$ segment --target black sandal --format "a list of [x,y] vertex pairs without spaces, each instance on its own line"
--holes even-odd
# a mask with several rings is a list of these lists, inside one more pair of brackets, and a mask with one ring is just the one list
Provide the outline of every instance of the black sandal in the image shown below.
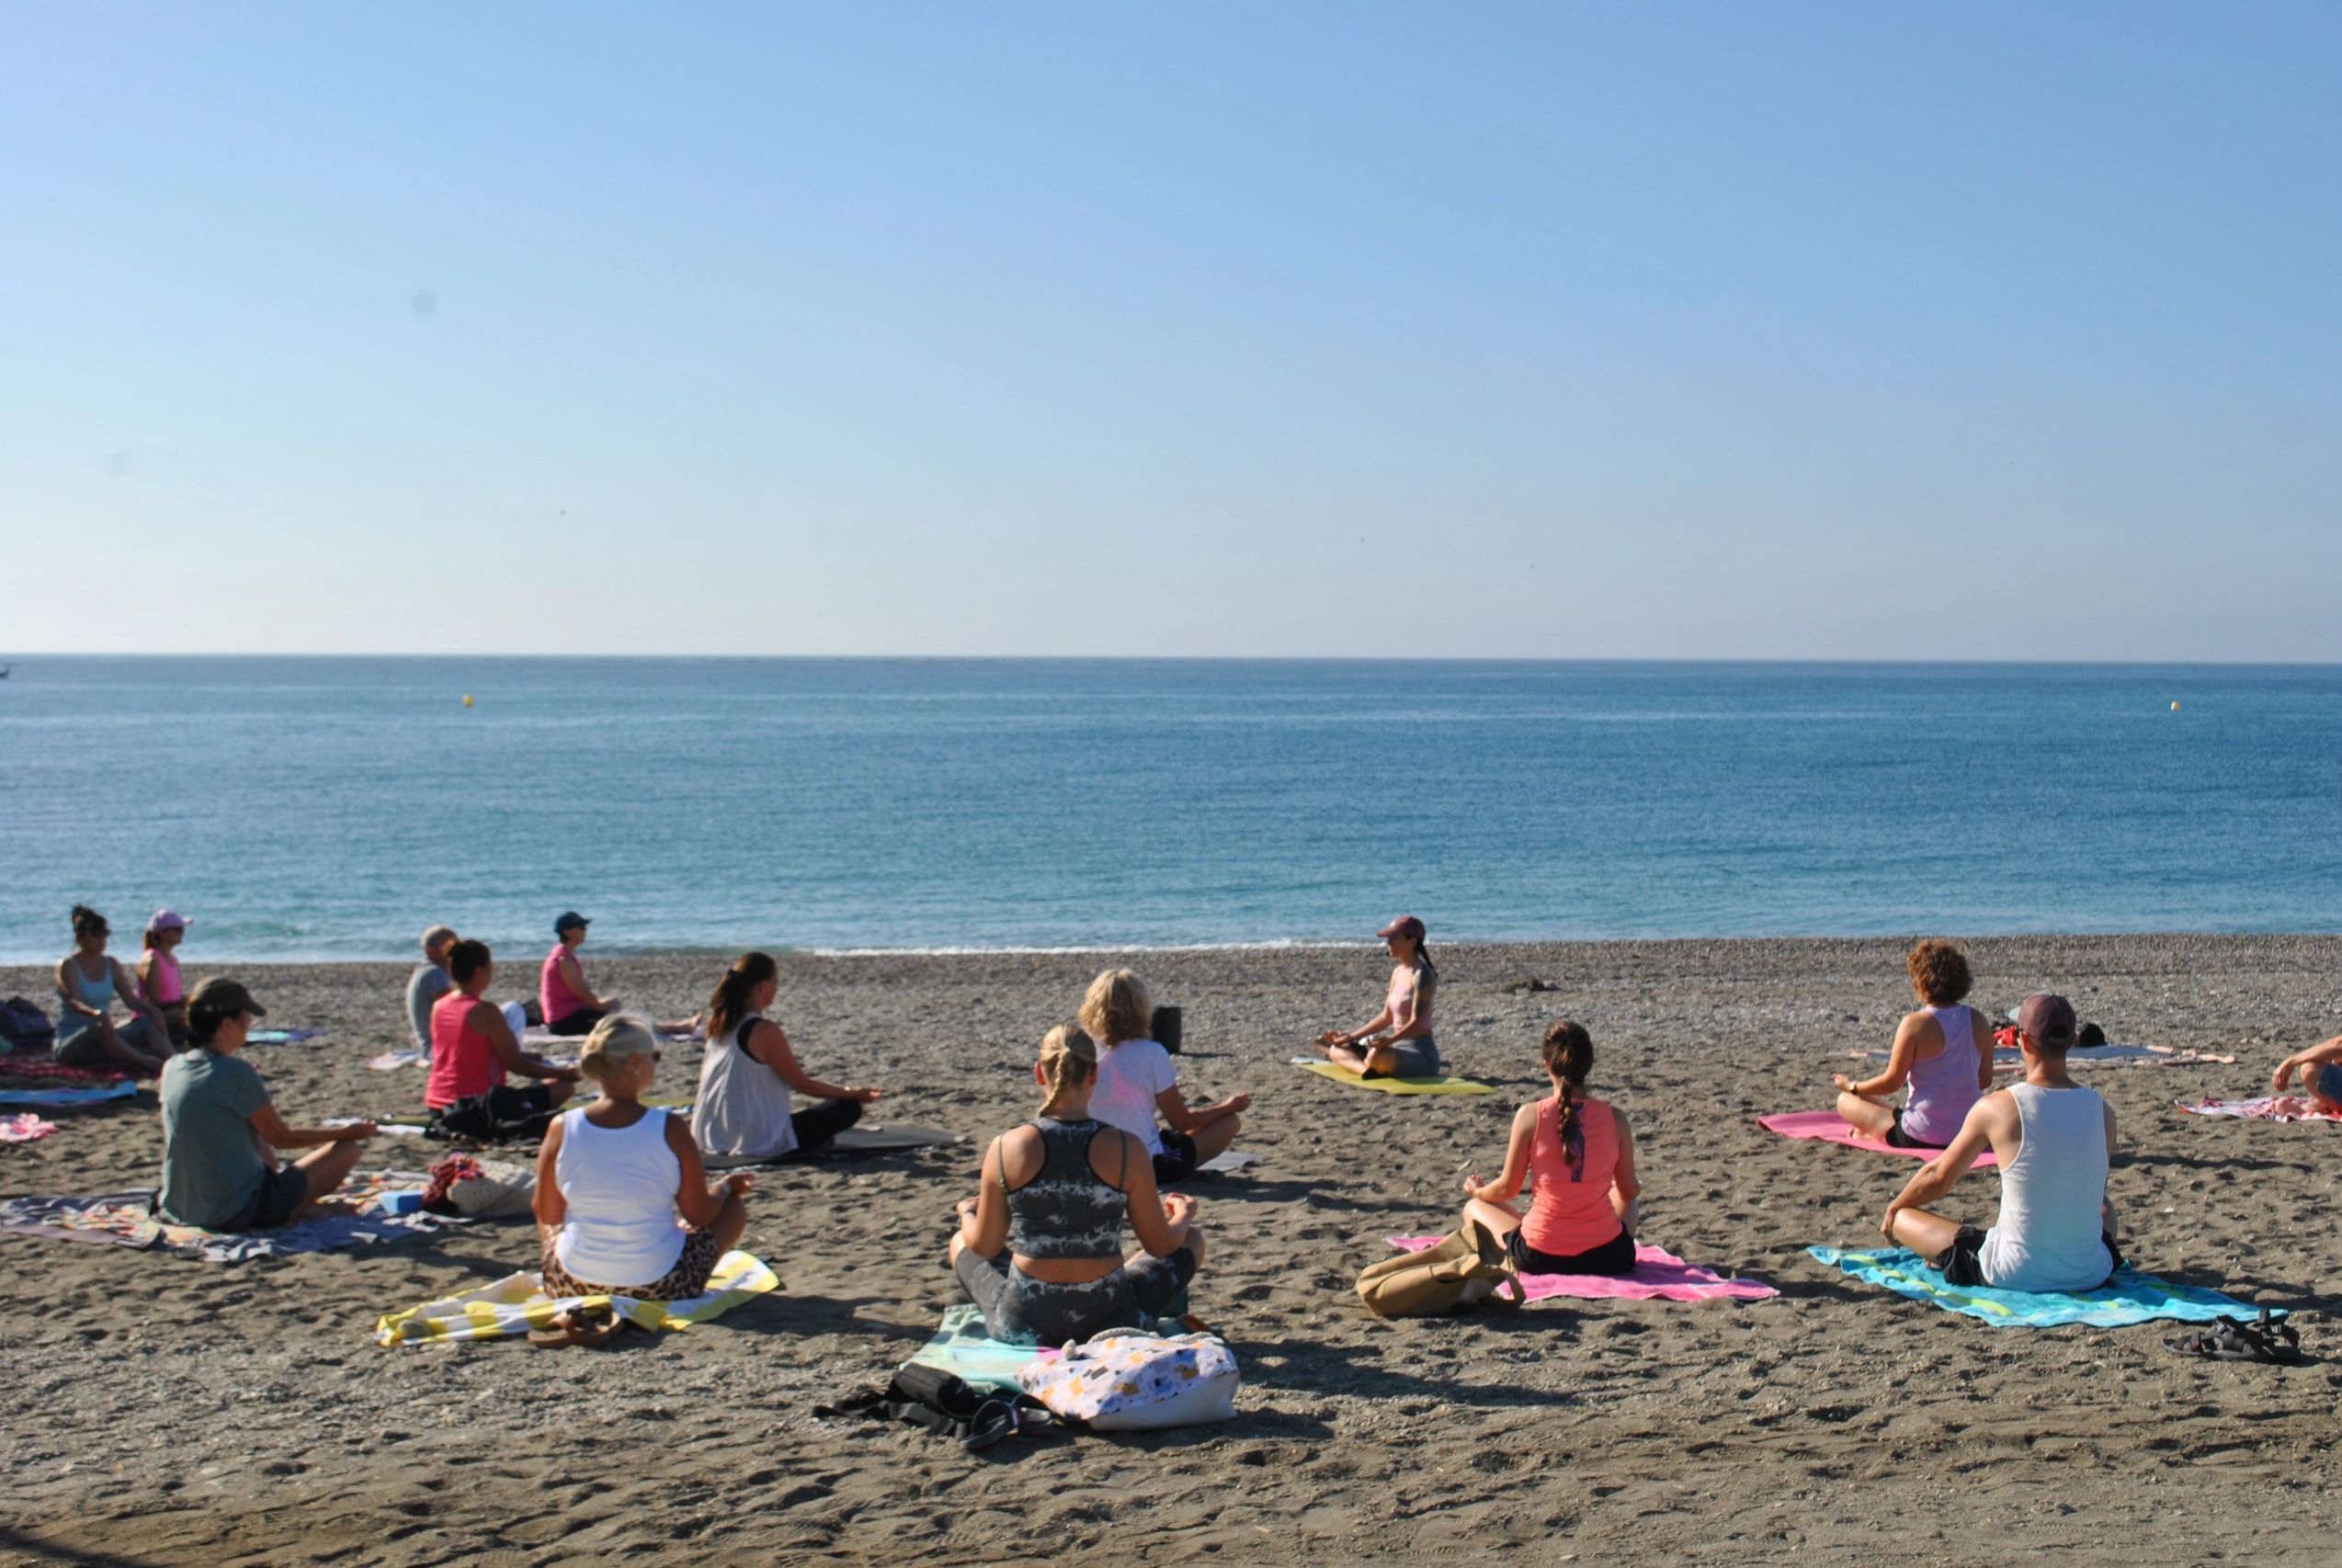
[[2290,1323],[2273,1318],[2269,1309],[2263,1307],[2255,1322],[2229,1317],[2165,1343],[2166,1348],[2177,1354],[2212,1359],[2284,1365],[2300,1363],[2299,1333]]

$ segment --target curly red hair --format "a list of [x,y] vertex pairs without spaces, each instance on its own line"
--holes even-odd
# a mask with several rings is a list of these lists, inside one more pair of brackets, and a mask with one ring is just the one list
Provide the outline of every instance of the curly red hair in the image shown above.
[[1959,1002],[1969,994],[1973,984],[1972,971],[1962,948],[1948,939],[1931,938],[1920,941],[1908,953],[1906,969],[1917,993],[1930,1006],[1945,1006]]

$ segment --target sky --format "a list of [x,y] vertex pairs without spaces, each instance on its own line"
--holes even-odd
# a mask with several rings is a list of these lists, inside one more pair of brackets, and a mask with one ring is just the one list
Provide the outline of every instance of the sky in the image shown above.
[[2342,660],[2342,8],[2330,4],[819,6],[0,4],[0,652],[141,651]]

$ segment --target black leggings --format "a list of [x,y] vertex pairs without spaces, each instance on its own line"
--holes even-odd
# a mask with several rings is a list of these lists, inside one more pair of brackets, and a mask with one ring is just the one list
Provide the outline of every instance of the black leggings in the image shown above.
[[1569,1274],[1619,1277],[1631,1272],[1636,1265],[1637,1244],[1623,1229],[1614,1240],[1579,1254],[1565,1256],[1546,1254],[1528,1244],[1522,1229],[1517,1228],[1507,1233],[1507,1249],[1518,1270],[1524,1274]]
[[821,1153],[838,1134],[858,1123],[863,1112],[862,1101],[847,1098],[817,1101],[803,1110],[792,1111],[790,1118],[797,1142],[795,1158]]
[[549,1022],[544,1026],[551,1034],[563,1037],[582,1037],[589,1034],[597,1023],[606,1016],[603,1012],[592,1009],[581,1009],[555,1021]]

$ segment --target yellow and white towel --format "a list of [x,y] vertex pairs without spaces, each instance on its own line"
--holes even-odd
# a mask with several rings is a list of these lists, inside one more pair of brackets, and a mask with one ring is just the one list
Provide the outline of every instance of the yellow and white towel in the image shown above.
[[470,1292],[436,1301],[382,1317],[373,1337],[381,1346],[517,1336],[549,1324],[557,1312],[574,1306],[608,1304],[617,1315],[644,1329],[682,1328],[711,1320],[742,1302],[779,1288],[779,1276],[754,1256],[734,1249],[718,1260],[705,1293],[690,1299],[666,1302],[603,1296],[555,1298],[544,1294],[539,1273],[519,1271]]

